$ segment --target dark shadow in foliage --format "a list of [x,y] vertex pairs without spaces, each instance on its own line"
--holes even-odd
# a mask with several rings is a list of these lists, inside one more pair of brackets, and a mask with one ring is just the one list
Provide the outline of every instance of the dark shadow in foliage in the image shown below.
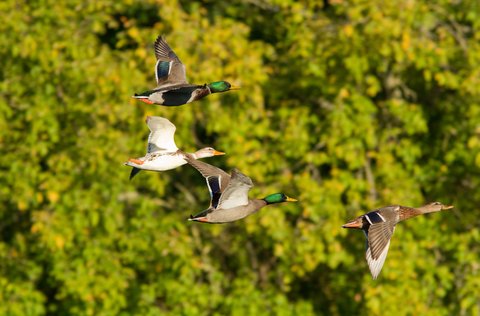
[[[136,2],[128,8],[128,11],[115,13],[112,17],[112,21],[106,23],[104,34],[98,34],[98,37],[101,42],[108,45],[113,50],[129,50],[137,48],[138,45],[135,40],[128,37],[125,32],[126,30],[125,21],[135,21],[135,26],[142,28],[152,28],[157,23],[161,22],[161,18],[158,13],[160,9],[159,6],[153,4],[141,2]],[[117,47],[117,44],[121,37],[126,37],[129,39],[127,44]]]
[[[312,272],[306,274],[302,277],[295,278],[287,295],[290,301],[294,301],[307,300],[312,303],[316,315],[362,315],[362,310],[367,310],[363,303],[362,283],[363,273],[355,273],[351,266],[340,266],[333,270],[326,265],[319,264]],[[327,284],[339,284],[344,282],[341,293],[335,291],[336,288]],[[342,302],[349,302],[349,304],[338,304],[340,296]],[[335,275],[335,280],[330,277]]]

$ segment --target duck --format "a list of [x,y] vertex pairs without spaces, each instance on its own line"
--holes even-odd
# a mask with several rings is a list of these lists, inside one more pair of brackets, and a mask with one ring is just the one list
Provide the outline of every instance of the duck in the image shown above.
[[148,104],[153,104],[165,106],[180,106],[200,99],[210,94],[224,92],[231,90],[237,90],[239,87],[232,86],[228,81],[218,81],[201,85],[188,83],[186,79],[186,71],[184,65],[170,47],[162,36],[158,36],[155,42],[154,47],[155,54],[157,61],[155,67],[155,73],[157,84],[156,88],[135,95],[132,97]]
[[261,199],[249,199],[248,194],[253,185],[252,180],[237,169],[233,169],[230,175],[221,169],[204,162],[196,160],[192,155],[186,155],[185,159],[187,163],[199,171],[206,180],[207,185],[210,195],[210,205],[206,210],[202,211],[195,215],[190,215],[189,220],[203,223],[218,224],[233,222],[244,218],[258,211],[265,206],[285,202],[296,202],[297,200],[288,196],[283,193],[277,193],[271,194]]
[[[159,171],[164,171],[174,169],[187,163],[184,159],[187,153],[179,149],[176,145],[174,139],[174,135],[177,127],[167,119],[162,117],[152,116],[146,117],[146,123],[150,130],[147,147],[147,152],[144,157],[136,158],[132,158],[125,162],[125,165],[133,167],[130,176],[130,180],[142,170]],[[193,159],[199,159],[226,154],[211,147],[205,147],[193,153],[187,154]]]
[[362,229],[366,237],[366,258],[372,277],[376,280],[384,264],[390,245],[390,241],[395,229],[397,223],[419,215],[451,209],[455,206],[451,205],[445,205],[439,202],[433,202],[417,208],[398,205],[386,206],[372,211],[366,214],[360,216],[342,226],[343,228],[356,229]]

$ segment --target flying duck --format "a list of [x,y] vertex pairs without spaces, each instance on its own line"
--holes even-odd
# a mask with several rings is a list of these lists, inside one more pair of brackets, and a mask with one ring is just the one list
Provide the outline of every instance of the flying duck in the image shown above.
[[[185,159],[187,153],[177,148],[174,140],[174,136],[176,128],[174,124],[167,119],[162,117],[148,116],[146,122],[151,132],[148,137],[147,154],[143,157],[129,160],[124,164],[133,167],[130,176],[130,181],[140,170],[161,171],[174,169],[187,163]],[[188,155],[193,159],[199,159],[219,155],[223,155],[226,153],[218,151],[211,147],[206,147]]]
[[249,199],[248,195],[249,191],[253,186],[252,180],[247,176],[236,169],[232,170],[230,175],[221,169],[206,163],[197,160],[190,155],[186,155],[185,160],[205,177],[210,194],[211,200],[209,208],[193,216],[190,216],[189,220],[205,223],[224,223],[233,222],[244,218],[258,211],[265,206],[272,204],[286,202],[293,202],[298,200],[289,197],[282,193],[271,194],[262,199]]
[[157,60],[155,67],[155,74],[157,82],[157,87],[153,89],[135,95],[132,97],[149,104],[154,104],[166,106],[180,106],[200,99],[212,93],[226,92],[226,91],[238,89],[226,81],[218,81],[207,84],[200,85],[194,84],[189,84],[186,79],[186,74],[185,67],[177,56],[162,36],[158,36],[154,45],[155,53]]
[[435,202],[416,208],[398,205],[388,206],[374,210],[366,214],[360,216],[342,226],[344,228],[362,229],[365,234],[367,241],[366,257],[373,279],[377,278],[384,264],[389,248],[391,238],[395,229],[396,224],[407,219],[423,214],[442,211],[453,208],[455,206],[446,206],[439,202]]

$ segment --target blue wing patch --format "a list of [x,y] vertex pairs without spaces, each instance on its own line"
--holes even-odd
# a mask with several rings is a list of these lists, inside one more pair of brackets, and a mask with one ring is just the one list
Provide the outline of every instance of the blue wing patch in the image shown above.
[[207,184],[210,192],[211,198],[211,204],[213,208],[217,208],[221,194],[221,190],[220,187],[221,185],[220,180],[221,182],[220,177],[216,176],[210,176],[206,178]]
[[368,213],[364,215],[370,223],[371,224],[385,222],[385,221],[381,215],[380,215],[375,211]]
[[158,82],[165,79],[164,78],[168,77],[171,65],[171,62],[158,60],[156,66],[155,71],[157,82]]

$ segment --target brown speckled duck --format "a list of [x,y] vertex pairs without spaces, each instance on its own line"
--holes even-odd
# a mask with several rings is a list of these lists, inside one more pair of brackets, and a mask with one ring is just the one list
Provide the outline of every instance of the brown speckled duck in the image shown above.
[[226,91],[238,89],[238,87],[234,87],[226,81],[218,81],[203,85],[189,84],[186,79],[186,74],[185,67],[178,57],[165,41],[163,37],[158,36],[154,45],[155,53],[157,61],[155,68],[155,72],[157,83],[156,89],[146,91],[139,94],[136,94],[132,97],[149,104],[154,104],[166,106],[178,106],[198,100],[212,93],[226,92]]
[[272,204],[286,202],[293,202],[298,200],[289,197],[282,193],[271,194],[262,199],[248,199],[248,192],[253,186],[251,179],[247,176],[235,169],[234,169],[230,175],[221,169],[203,162],[194,159],[191,155],[187,155],[185,159],[189,164],[195,168],[205,177],[210,194],[211,200],[209,208],[193,216],[190,216],[189,220],[207,223],[223,223],[232,222],[246,217],[256,212],[265,206]]
[[354,220],[343,225],[342,228],[349,228],[360,229],[364,231],[367,241],[366,257],[373,279],[377,278],[384,264],[389,248],[391,238],[395,229],[396,224],[407,219],[423,214],[447,210],[453,208],[453,206],[446,206],[439,202],[435,202],[416,208],[398,205],[388,206],[380,208],[358,217]]

